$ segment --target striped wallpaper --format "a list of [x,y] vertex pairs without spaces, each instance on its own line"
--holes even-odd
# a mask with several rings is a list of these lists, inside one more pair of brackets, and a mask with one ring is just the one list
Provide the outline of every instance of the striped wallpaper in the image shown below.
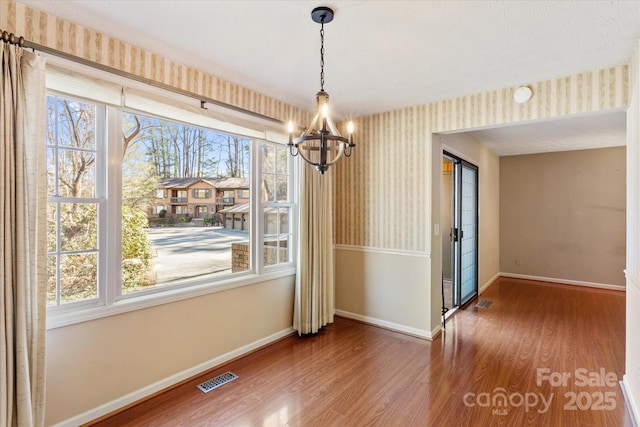
[[628,104],[628,66],[622,65],[615,67],[532,84],[533,97],[527,104],[517,104],[512,101],[515,88],[507,88],[360,118],[355,121],[357,147],[352,157],[336,165],[335,204],[335,244],[423,252],[430,252],[431,148],[431,133],[452,131],[551,118],[610,109],[626,109]]
[[21,36],[30,41],[154,81],[188,91],[194,94],[210,98],[283,121],[293,120],[298,123],[310,122],[311,114],[280,101],[198,70],[171,61],[156,53],[150,52],[68,21],[9,0],[0,0],[0,29]]

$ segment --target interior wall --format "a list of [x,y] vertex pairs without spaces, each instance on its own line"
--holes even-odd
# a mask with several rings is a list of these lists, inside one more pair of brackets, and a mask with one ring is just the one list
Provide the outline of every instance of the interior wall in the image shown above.
[[624,286],[626,216],[626,147],[620,147],[500,157],[500,270],[503,272],[558,279]]
[[[161,389],[172,385],[186,371],[198,366],[212,367],[225,361],[225,356],[239,349],[250,346],[275,335],[279,336],[291,332],[294,277],[288,277],[190,299],[50,330],[47,335],[46,425],[53,425],[90,411],[94,411],[85,422],[100,415],[100,407],[111,402],[120,403],[114,407],[105,407],[109,411],[128,403],[126,396],[162,382]],[[189,371],[187,377],[197,374]],[[77,420],[70,425],[79,425]]]
[[425,286],[430,276],[428,218],[430,214],[427,194],[424,190],[424,183],[429,181],[431,170],[430,146],[427,142],[428,114],[427,106],[419,106],[355,119],[357,148],[352,156],[336,165],[334,171],[336,179],[334,188],[336,308],[338,313],[401,330],[423,337],[431,337],[429,317],[421,307],[430,297],[429,288]]
[[626,332],[625,375],[623,381],[623,386],[628,403],[637,424],[640,420],[640,342],[637,338],[637,331],[640,327],[640,273],[640,42],[636,42],[634,54],[630,64],[630,106],[627,112],[627,247],[626,270]]

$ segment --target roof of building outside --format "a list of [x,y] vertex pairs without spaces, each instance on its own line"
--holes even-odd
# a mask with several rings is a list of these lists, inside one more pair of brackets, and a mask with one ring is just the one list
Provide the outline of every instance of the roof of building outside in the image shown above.
[[249,178],[243,178],[230,177],[222,178],[203,178],[199,177],[195,178],[190,177],[186,178],[161,178],[157,188],[165,188],[169,189],[178,188],[188,188],[199,182],[205,182],[218,189],[249,189]]
[[[249,203],[243,203],[228,207],[219,211],[221,213],[250,213],[250,207]],[[264,208],[264,213],[276,213],[278,208],[273,207]]]

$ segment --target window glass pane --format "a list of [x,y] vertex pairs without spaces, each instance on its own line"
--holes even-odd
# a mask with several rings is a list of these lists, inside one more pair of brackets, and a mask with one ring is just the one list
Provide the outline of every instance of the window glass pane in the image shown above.
[[47,210],[47,252],[55,252],[57,249],[57,207],[58,207],[56,203],[48,203]]
[[75,100],[62,98],[57,98],[56,124],[54,124],[56,131],[56,139],[58,145],[90,150],[95,150],[95,122],[96,106],[91,104]]
[[289,249],[288,251],[289,243],[289,236],[285,235],[284,235],[279,239],[278,262],[281,262],[279,263],[288,262],[289,260]]
[[276,176],[276,202],[288,202],[288,176]]
[[275,202],[276,193],[275,191],[276,185],[275,183],[276,179],[275,175],[267,175],[263,174],[262,195],[262,202]]
[[[208,129],[132,112],[124,112],[123,119],[125,141],[122,171],[123,188],[122,255],[122,293],[169,285],[180,285],[187,280],[203,280],[249,269],[251,251],[238,250],[238,262],[232,261],[237,252],[231,247],[236,243],[249,244],[250,207],[246,200],[243,204],[235,198],[236,191],[250,187],[250,140]],[[163,189],[170,189],[164,206],[157,203]]]
[[47,279],[47,305],[55,305],[57,300],[57,256],[48,256],[47,263],[48,274]]
[[97,250],[97,227],[98,223],[97,212],[97,204],[89,203],[60,203],[60,241],[61,251],[76,251]]
[[46,151],[47,173],[47,195],[56,195],[57,189],[56,166],[57,162],[55,156],[56,151],[54,147],[48,147]]
[[280,232],[281,233],[289,233],[289,208],[280,208],[279,210]]
[[272,174],[275,173],[276,153],[276,147],[272,144],[266,143],[262,145],[262,169],[263,173],[268,173]]
[[288,154],[288,150],[286,146],[277,146],[276,173],[286,175],[288,174],[288,167],[289,161]]
[[75,150],[58,149],[58,195],[62,197],[95,197],[95,152]]
[[60,255],[60,294],[61,302],[68,302],[82,300],[97,297],[97,253],[81,253],[79,254],[66,254]]

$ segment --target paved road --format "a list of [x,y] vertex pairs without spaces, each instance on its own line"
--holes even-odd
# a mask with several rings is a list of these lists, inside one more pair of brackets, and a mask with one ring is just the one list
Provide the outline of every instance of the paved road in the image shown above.
[[231,243],[249,240],[249,236],[247,232],[226,229],[219,227],[189,227],[168,227],[148,228],[147,232],[157,256],[156,265],[157,285],[167,285],[179,279],[192,278],[198,278],[213,275],[231,273]]

